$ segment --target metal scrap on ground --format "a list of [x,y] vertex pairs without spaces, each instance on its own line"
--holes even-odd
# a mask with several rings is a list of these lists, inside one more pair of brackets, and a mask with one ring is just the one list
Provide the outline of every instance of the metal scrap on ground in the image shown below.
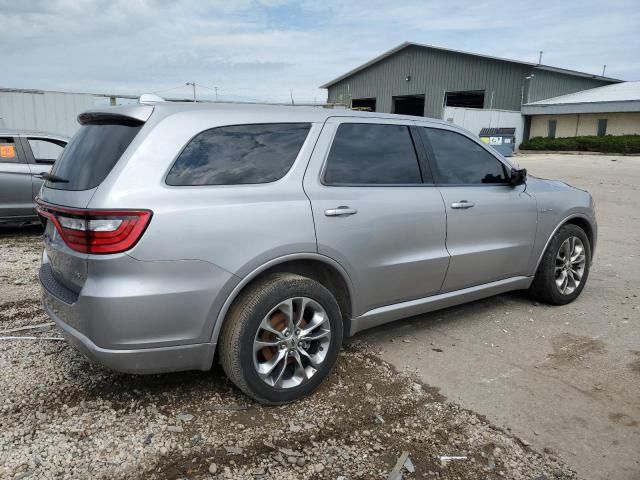
[[49,323],[44,323],[35,325],[31,325],[19,327],[3,330],[0,331],[0,334],[4,334],[11,333],[28,330],[42,328],[52,326],[56,324],[53,322],[47,322]]
[[399,480],[402,478],[401,471],[407,460],[409,456],[409,452],[403,451],[392,470],[388,475],[387,480]]
[[61,337],[46,337],[26,336],[0,336],[0,340],[40,340],[61,341],[65,341],[65,339]]

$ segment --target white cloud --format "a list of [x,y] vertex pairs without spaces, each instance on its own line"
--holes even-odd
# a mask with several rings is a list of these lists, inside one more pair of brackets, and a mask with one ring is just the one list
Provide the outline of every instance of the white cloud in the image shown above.
[[[222,96],[287,102],[290,88],[298,100],[324,100],[326,93],[316,87],[406,40],[527,61],[536,61],[539,49],[545,50],[544,63],[598,74],[606,62],[608,75],[639,80],[640,13],[634,0],[604,3],[593,0],[560,2],[437,1],[328,0],[316,2],[309,0],[219,0],[203,2],[195,0],[88,0],[24,1],[0,0],[3,22],[0,37],[3,53],[3,86],[129,93],[133,94],[168,89],[191,81],[212,87],[217,85]],[[168,94],[189,95],[189,88],[171,90]],[[214,93],[202,88],[202,95]]]

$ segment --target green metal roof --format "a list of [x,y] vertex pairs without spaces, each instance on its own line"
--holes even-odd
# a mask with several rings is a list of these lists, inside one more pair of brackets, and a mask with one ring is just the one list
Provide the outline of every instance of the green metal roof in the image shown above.
[[599,80],[613,82],[622,82],[622,80],[567,69],[540,64],[515,60],[469,52],[410,42],[403,42],[403,43],[363,64],[328,82],[320,86],[320,88],[327,88],[391,56],[408,47],[414,47],[464,55],[505,62],[514,64],[530,66],[532,68],[580,77],[584,77]]

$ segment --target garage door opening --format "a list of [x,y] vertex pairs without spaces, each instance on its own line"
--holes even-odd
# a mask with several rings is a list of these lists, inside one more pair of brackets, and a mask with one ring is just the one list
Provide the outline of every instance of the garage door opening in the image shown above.
[[445,106],[456,107],[473,108],[482,109],[484,105],[484,91],[459,91],[457,92],[446,92],[445,101]]
[[424,99],[424,95],[418,95],[414,96],[399,96],[393,97],[393,113],[418,116],[424,116],[424,107],[425,103]]
[[376,111],[376,98],[365,98],[363,99],[352,99],[351,106],[352,109],[356,110],[374,112]]

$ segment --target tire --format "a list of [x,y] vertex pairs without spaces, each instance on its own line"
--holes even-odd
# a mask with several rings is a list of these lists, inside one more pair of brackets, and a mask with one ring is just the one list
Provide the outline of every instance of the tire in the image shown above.
[[[284,273],[274,273],[249,286],[234,302],[223,325],[218,343],[221,364],[228,378],[242,391],[262,404],[281,405],[303,398],[315,390],[329,374],[335,365],[342,342],[343,330],[342,317],[338,303],[330,292],[318,282],[299,275]],[[289,333],[290,317],[294,323],[299,320],[300,328],[296,327]],[[271,373],[265,373],[272,364],[276,365]],[[285,359],[276,362],[283,354]],[[254,351],[254,342],[264,342],[257,344]],[[322,337],[316,340],[309,340],[316,337]],[[258,348],[269,343],[268,347]],[[312,326],[321,321],[317,327]]]
[[[570,224],[564,224],[553,236],[542,258],[530,289],[532,296],[541,302],[553,305],[564,305],[573,301],[579,296],[585,285],[588,278],[591,261],[591,247],[587,236],[583,229],[576,225]],[[582,244],[584,263],[578,285],[573,281],[574,288],[571,288],[573,278],[577,278],[576,272],[580,271],[576,263],[571,263],[571,268],[560,258],[563,254],[561,248],[565,249],[563,257],[567,258],[566,254],[570,249],[572,239],[578,239],[579,242],[574,241],[575,246]],[[562,286],[566,283],[562,280],[566,280],[567,289],[563,292]],[[566,276],[562,275],[563,269]],[[576,259],[581,258],[577,255]]]

